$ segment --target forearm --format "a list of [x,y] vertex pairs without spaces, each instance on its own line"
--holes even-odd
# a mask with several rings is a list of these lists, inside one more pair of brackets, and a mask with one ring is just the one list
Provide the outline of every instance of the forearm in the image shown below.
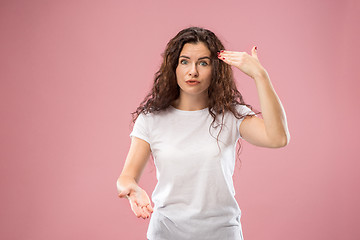
[[136,181],[133,177],[121,174],[117,180],[117,189],[119,193],[123,190],[126,189],[134,189],[139,186],[138,185]]
[[269,76],[266,71],[254,77],[255,82],[257,89],[263,117],[265,127],[268,137],[274,141],[280,141],[281,145],[285,145],[289,143],[290,137],[289,131],[288,129],[285,111],[278,96],[277,95],[271,83]]

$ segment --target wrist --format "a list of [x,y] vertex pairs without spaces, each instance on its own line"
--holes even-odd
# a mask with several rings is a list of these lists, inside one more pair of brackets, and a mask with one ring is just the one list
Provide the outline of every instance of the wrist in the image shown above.
[[118,177],[117,185],[118,191],[121,191],[123,189],[134,189],[134,190],[138,188],[139,187],[137,183],[133,177],[125,175],[120,175],[119,179]]
[[255,76],[252,77],[255,81],[260,80],[258,81],[268,80],[269,78],[268,74],[265,69],[261,71],[253,75]]

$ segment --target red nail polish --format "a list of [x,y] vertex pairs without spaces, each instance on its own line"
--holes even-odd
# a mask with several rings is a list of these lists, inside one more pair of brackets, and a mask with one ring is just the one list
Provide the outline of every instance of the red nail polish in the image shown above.
[[257,50],[257,46],[255,46],[255,50]]
[[223,59],[225,59],[224,56]]
[[220,51],[221,53],[225,51],[223,50]]

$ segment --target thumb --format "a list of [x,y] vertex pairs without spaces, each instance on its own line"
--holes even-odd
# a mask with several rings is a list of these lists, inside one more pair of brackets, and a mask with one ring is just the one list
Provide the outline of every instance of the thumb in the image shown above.
[[257,57],[255,58],[259,58],[257,56],[257,46],[254,46],[252,49],[252,56]]
[[130,193],[130,190],[125,190],[121,191],[118,195],[120,198],[122,198],[126,196]]

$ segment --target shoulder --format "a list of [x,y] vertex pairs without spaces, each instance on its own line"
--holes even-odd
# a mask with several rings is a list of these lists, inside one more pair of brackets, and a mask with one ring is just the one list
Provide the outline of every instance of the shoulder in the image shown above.
[[165,117],[171,114],[168,108],[167,109],[156,111],[144,111],[139,114],[137,118],[140,121],[155,121]]
[[239,114],[240,113],[242,115],[255,115],[255,114],[251,109],[251,108],[243,104],[237,104],[235,107],[235,108]]

